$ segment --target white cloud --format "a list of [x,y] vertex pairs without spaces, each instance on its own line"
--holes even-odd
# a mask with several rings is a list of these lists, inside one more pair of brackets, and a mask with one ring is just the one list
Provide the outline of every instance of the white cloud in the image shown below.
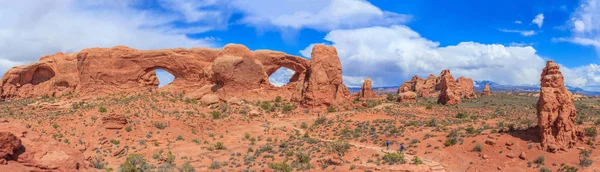
[[269,82],[274,85],[278,87],[280,87],[286,85],[288,82],[289,84],[289,79],[292,77],[295,72],[293,70],[283,67],[280,68],[270,76],[269,77]]
[[513,23],[517,24],[522,24],[522,21],[518,20]]
[[565,83],[568,85],[583,88],[587,90],[594,91],[600,91],[600,65],[596,64],[589,64],[589,65],[577,67],[572,69],[562,66],[561,67],[561,71],[563,72],[565,79]]
[[405,26],[396,25],[388,27],[374,27],[346,30],[332,30],[324,39],[331,42],[337,49],[342,63],[345,82],[354,84],[367,76],[379,82],[373,84],[377,86],[391,86],[398,85],[416,74],[425,77],[431,74],[438,75],[441,70],[450,68],[456,77],[463,75],[478,80],[490,80],[504,84],[529,85],[538,83],[541,70],[545,64],[544,60],[536,54],[536,50],[529,46],[523,47],[508,47],[498,44],[483,44],[472,42],[464,42],[452,46],[440,47],[438,43],[422,37],[416,32]]
[[543,14],[539,14],[532,20],[532,24],[534,24],[538,25],[539,28],[541,28],[543,24],[544,16]]
[[591,46],[595,47],[597,52],[600,53],[600,0],[583,0],[579,6],[571,15],[572,17],[569,23],[572,28],[571,31],[573,35],[569,38],[559,38],[555,41],[565,41],[586,46]]
[[210,26],[186,28],[175,28],[171,23],[183,20],[174,13],[159,13],[155,11],[143,10],[134,7],[137,1],[116,1],[68,0],[46,1],[22,0],[20,1],[0,1],[0,41],[0,75],[4,73],[10,66],[29,63],[38,60],[41,56],[58,52],[76,52],[84,48],[95,47],[110,47],[118,45],[124,45],[140,49],[152,49],[182,47],[214,47],[213,41],[206,39],[192,39],[186,36],[186,33],[196,33],[210,30]]
[[[456,45],[440,47],[438,43],[422,37],[416,32],[406,26],[395,25],[387,27],[373,27],[357,29],[339,30],[334,30],[328,33],[324,39],[330,42],[336,47],[343,66],[344,82],[349,87],[360,87],[365,77],[370,77],[374,82],[374,86],[396,86],[408,80],[415,74],[425,78],[430,74],[438,75],[442,69],[450,69],[455,78],[462,76],[469,77],[475,80],[490,80],[501,84],[520,85],[539,85],[539,77],[546,63],[544,59],[539,56],[534,48],[524,43],[516,43],[510,46],[506,46],[498,44],[484,44],[473,42],[462,42]],[[569,85],[591,90],[600,91],[600,66],[596,64],[570,68],[562,66],[561,70],[565,76],[565,82]]]
[[513,33],[518,33],[522,35],[523,36],[532,36],[536,34],[536,32],[532,30],[512,30],[504,29],[500,29],[498,30],[502,32]]
[[243,23],[263,28],[274,27],[288,29],[297,29],[308,28],[322,31],[326,31],[343,28],[357,28],[378,25],[388,25],[408,22],[411,18],[411,16],[384,11],[365,0],[255,0],[251,1],[241,0],[234,0],[231,5],[242,12],[245,16],[240,20]]
[[533,43],[517,42],[512,42],[508,44],[508,46],[523,47],[532,46],[535,44]]

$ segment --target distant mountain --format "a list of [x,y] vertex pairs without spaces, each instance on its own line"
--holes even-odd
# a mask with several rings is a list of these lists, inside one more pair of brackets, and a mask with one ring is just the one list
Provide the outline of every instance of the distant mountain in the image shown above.
[[[539,85],[525,85],[521,86],[509,85],[502,85],[491,81],[485,80],[480,81],[474,81],[474,88],[475,92],[482,92],[484,87],[486,83],[489,84],[490,88],[492,92],[539,92]],[[577,87],[567,86],[565,87],[574,94],[580,94],[590,96],[600,96],[600,92],[590,91]],[[387,92],[391,93],[395,92],[398,88],[398,86],[388,86],[384,87],[373,87],[374,90],[382,90],[383,92]],[[361,87],[351,87],[347,89],[352,93],[360,92]]]

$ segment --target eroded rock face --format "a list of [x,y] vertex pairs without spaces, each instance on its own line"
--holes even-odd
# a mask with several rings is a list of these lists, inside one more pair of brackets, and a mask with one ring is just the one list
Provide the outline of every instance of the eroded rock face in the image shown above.
[[423,97],[434,97],[434,94],[431,93],[435,90],[436,84],[437,86],[436,76],[432,74],[430,74],[425,81],[420,91],[417,92],[417,94]]
[[128,122],[125,116],[120,114],[109,114],[102,117],[102,121],[105,128],[106,129],[114,129],[118,130],[124,128],[125,126]]
[[[280,52],[265,50],[252,51],[242,45],[236,44],[228,44],[222,50],[205,48],[149,50],[138,50],[122,46],[110,48],[89,48],[73,54],[58,54],[42,57],[38,62],[23,66],[14,67],[5,74],[0,81],[0,100],[36,97],[45,95],[57,97],[67,93],[72,92],[87,96],[107,95],[111,93],[144,91],[156,89],[159,83],[154,70],[159,69],[167,71],[175,76],[174,81],[161,88],[161,91],[190,93],[187,97],[199,99],[206,94],[215,94],[225,100],[234,97],[251,101],[262,100],[272,100],[277,96],[311,106],[330,105],[339,104],[349,101],[347,88],[342,84],[341,64],[334,47],[319,45],[313,48],[312,61]],[[289,68],[295,72],[288,85],[281,87],[275,87],[269,83],[268,77],[281,67]]]
[[456,105],[460,103],[461,101],[460,90],[458,90],[458,84],[454,79],[452,75],[449,70],[443,70],[440,75],[440,87],[441,91],[438,97],[438,103],[446,105]]
[[[0,134],[0,159],[12,159],[12,157],[15,153],[17,151],[22,148],[21,140],[18,138],[12,133],[8,131],[1,131]],[[4,165],[2,164],[0,164],[0,165]]]
[[319,45],[315,45],[312,50],[310,71],[306,76],[308,81],[304,85],[305,89],[303,103],[311,106],[320,104],[328,106],[335,105],[340,105],[349,101],[349,92],[346,86],[342,82],[342,72],[341,63],[335,48],[331,46]]
[[402,103],[409,102],[416,102],[417,94],[414,92],[410,91],[408,87],[403,87],[400,89],[400,93],[398,95],[398,102]]
[[[9,122],[2,122],[0,125],[0,133],[18,133],[18,139],[23,148],[18,152],[19,156],[13,156],[7,165],[0,165],[0,171],[97,171],[91,167],[90,163],[86,161],[82,153],[70,147],[63,143],[52,140],[45,135],[27,130],[26,127],[20,124]],[[2,146],[2,150],[9,147],[5,147],[4,142]],[[15,136],[12,134],[11,138]],[[14,138],[10,140],[15,141]],[[7,135],[0,136],[3,137]]]
[[481,95],[486,96],[490,96],[491,95],[490,88],[488,83],[486,83],[483,90],[483,94]]
[[365,99],[374,98],[377,96],[376,93],[372,88],[372,82],[370,78],[366,78],[364,81],[360,91],[358,95],[360,97],[358,98]]
[[541,82],[540,95],[537,104],[538,125],[540,128],[540,133],[542,149],[548,151],[553,152],[566,149],[573,147],[576,141],[581,138],[575,124],[576,112],[573,95],[566,89],[563,76],[559,69],[559,65],[550,60],[549,60],[542,72],[540,82]]
[[477,98],[477,96],[474,92],[474,84],[471,78],[466,78],[463,76],[462,76],[457,79],[458,89],[457,87],[459,95],[463,98],[469,99],[473,99]]

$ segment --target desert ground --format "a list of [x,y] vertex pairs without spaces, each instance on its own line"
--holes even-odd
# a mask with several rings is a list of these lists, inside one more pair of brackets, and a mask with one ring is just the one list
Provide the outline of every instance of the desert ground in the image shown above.
[[[164,171],[406,171],[573,171],[573,167],[581,171],[598,171],[600,155],[595,149],[598,144],[596,127],[600,124],[600,98],[580,96],[575,101],[577,112],[576,125],[587,135],[570,150],[551,153],[540,149],[539,131],[537,127],[536,104],[539,94],[533,93],[495,93],[470,100],[463,100],[461,104],[454,106],[438,105],[435,98],[418,98],[416,103],[397,103],[396,94],[384,94],[369,100],[354,99],[351,106],[332,106],[320,109],[304,108],[293,102],[279,97],[273,100],[253,102],[242,100],[205,106],[192,99],[184,98],[184,93],[152,91],[147,92],[114,94],[103,97],[85,97],[73,93],[57,97],[43,97],[0,102],[0,118],[5,119],[0,125],[16,125],[30,134],[48,138],[47,144],[63,145],[81,152],[88,163],[97,170],[115,171],[134,161],[147,170]],[[405,150],[400,154],[399,144],[404,144]],[[126,120],[119,120],[110,116],[120,116]],[[392,144],[386,149],[387,140]],[[23,165],[21,169],[26,170],[27,166]]]

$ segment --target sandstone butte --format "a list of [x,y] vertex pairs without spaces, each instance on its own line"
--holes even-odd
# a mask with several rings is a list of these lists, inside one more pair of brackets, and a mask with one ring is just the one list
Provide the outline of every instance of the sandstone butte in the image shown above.
[[[322,45],[317,45],[313,47],[310,60],[276,51],[264,50],[251,51],[247,47],[237,44],[229,44],[221,49],[199,48],[184,49],[138,50],[122,46],[118,46],[111,48],[88,48],[76,53],[68,54],[59,53],[41,57],[39,61],[28,65],[14,67],[5,73],[0,81],[0,100],[5,100],[45,96],[59,96],[70,93],[75,93],[86,96],[98,96],[122,92],[128,92],[151,91],[158,88],[158,81],[154,69],[163,69],[174,75],[174,81],[161,88],[161,91],[184,92],[188,98],[199,99],[207,95],[212,96],[217,95],[219,99],[223,101],[244,99],[249,101],[272,100],[277,96],[308,106],[328,106],[345,104],[349,102],[349,91],[342,82],[342,72],[340,60],[334,47]],[[289,68],[295,72],[288,84],[282,87],[274,87],[267,78],[281,67]]]
[[567,90],[564,83],[564,78],[559,69],[559,65],[550,60],[549,60],[542,72],[540,82],[540,95],[537,104],[537,109],[538,125],[540,129],[541,145],[543,150],[554,152],[562,150],[566,150],[573,147],[577,140],[582,140],[583,138],[582,133],[575,127],[576,109],[574,103],[574,98],[570,91]]
[[482,95],[485,96],[490,96],[491,95],[490,88],[490,87],[488,83],[486,83],[484,88],[483,91]]
[[407,87],[402,87],[399,94],[398,95],[398,102],[402,103],[411,102],[416,102],[416,100],[417,94],[415,92],[409,91],[409,88]]
[[443,70],[437,78],[434,74],[430,74],[426,79],[419,78],[416,74],[410,81],[405,82],[400,86],[398,90],[398,94],[401,94],[401,89],[406,88],[410,91],[416,93],[417,96],[426,97],[436,97],[445,96],[442,98],[440,98],[440,103],[444,104],[453,105],[460,103],[460,98],[473,99],[477,98],[477,96],[474,92],[474,84],[472,78],[466,78],[462,76],[455,80],[452,76],[449,70]]
[[376,98],[377,94],[376,93],[372,88],[372,82],[370,78],[366,78],[364,81],[360,91],[358,94],[359,99],[367,99]]

